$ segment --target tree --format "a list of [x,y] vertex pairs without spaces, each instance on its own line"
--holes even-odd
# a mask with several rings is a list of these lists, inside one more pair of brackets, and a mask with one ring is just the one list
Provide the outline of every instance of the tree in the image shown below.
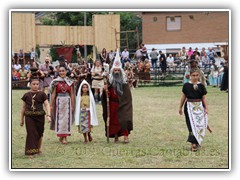
[[[45,25],[60,25],[79,26],[83,26],[84,24],[84,12],[56,12],[48,14],[48,17],[42,19],[42,23]],[[139,41],[141,44],[142,40],[142,20],[138,13],[134,12],[114,12],[115,14],[119,14],[120,16],[120,31],[136,30],[137,28],[139,36]],[[140,44],[137,44],[137,33],[128,33],[128,42],[125,41],[127,40],[124,40],[120,42],[121,50],[123,50],[127,45],[128,44],[129,51],[133,53],[138,45]],[[92,26],[92,16],[96,14],[109,14],[109,12],[86,12],[87,18],[87,26]],[[125,33],[121,33],[120,39],[126,39],[126,35]]]

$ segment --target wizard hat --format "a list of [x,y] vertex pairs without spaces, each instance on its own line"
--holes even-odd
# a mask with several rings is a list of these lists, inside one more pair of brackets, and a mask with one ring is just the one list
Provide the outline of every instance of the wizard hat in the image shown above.
[[117,49],[116,55],[114,60],[113,65],[111,69],[112,70],[116,68],[118,68],[122,69],[122,65],[120,56],[119,55],[119,50]]

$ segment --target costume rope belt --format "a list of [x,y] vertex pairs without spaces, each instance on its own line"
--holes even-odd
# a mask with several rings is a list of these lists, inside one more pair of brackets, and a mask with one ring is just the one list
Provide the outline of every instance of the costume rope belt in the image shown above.
[[201,99],[187,99],[188,102],[201,102],[203,100]]

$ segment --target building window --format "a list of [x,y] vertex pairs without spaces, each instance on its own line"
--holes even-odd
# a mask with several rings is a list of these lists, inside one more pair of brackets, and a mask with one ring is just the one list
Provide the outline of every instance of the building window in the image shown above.
[[157,17],[153,17],[153,22],[157,22]]
[[170,16],[166,17],[166,30],[169,31],[177,31],[181,30],[181,17],[179,16]]

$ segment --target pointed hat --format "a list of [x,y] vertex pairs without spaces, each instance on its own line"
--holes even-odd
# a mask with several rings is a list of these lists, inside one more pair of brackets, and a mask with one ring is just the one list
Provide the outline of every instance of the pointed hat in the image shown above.
[[112,70],[116,68],[120,68],[121,70],[122,66],[121,59],[119,55],[119,50],[117,49],[116,55],[113,63]]

